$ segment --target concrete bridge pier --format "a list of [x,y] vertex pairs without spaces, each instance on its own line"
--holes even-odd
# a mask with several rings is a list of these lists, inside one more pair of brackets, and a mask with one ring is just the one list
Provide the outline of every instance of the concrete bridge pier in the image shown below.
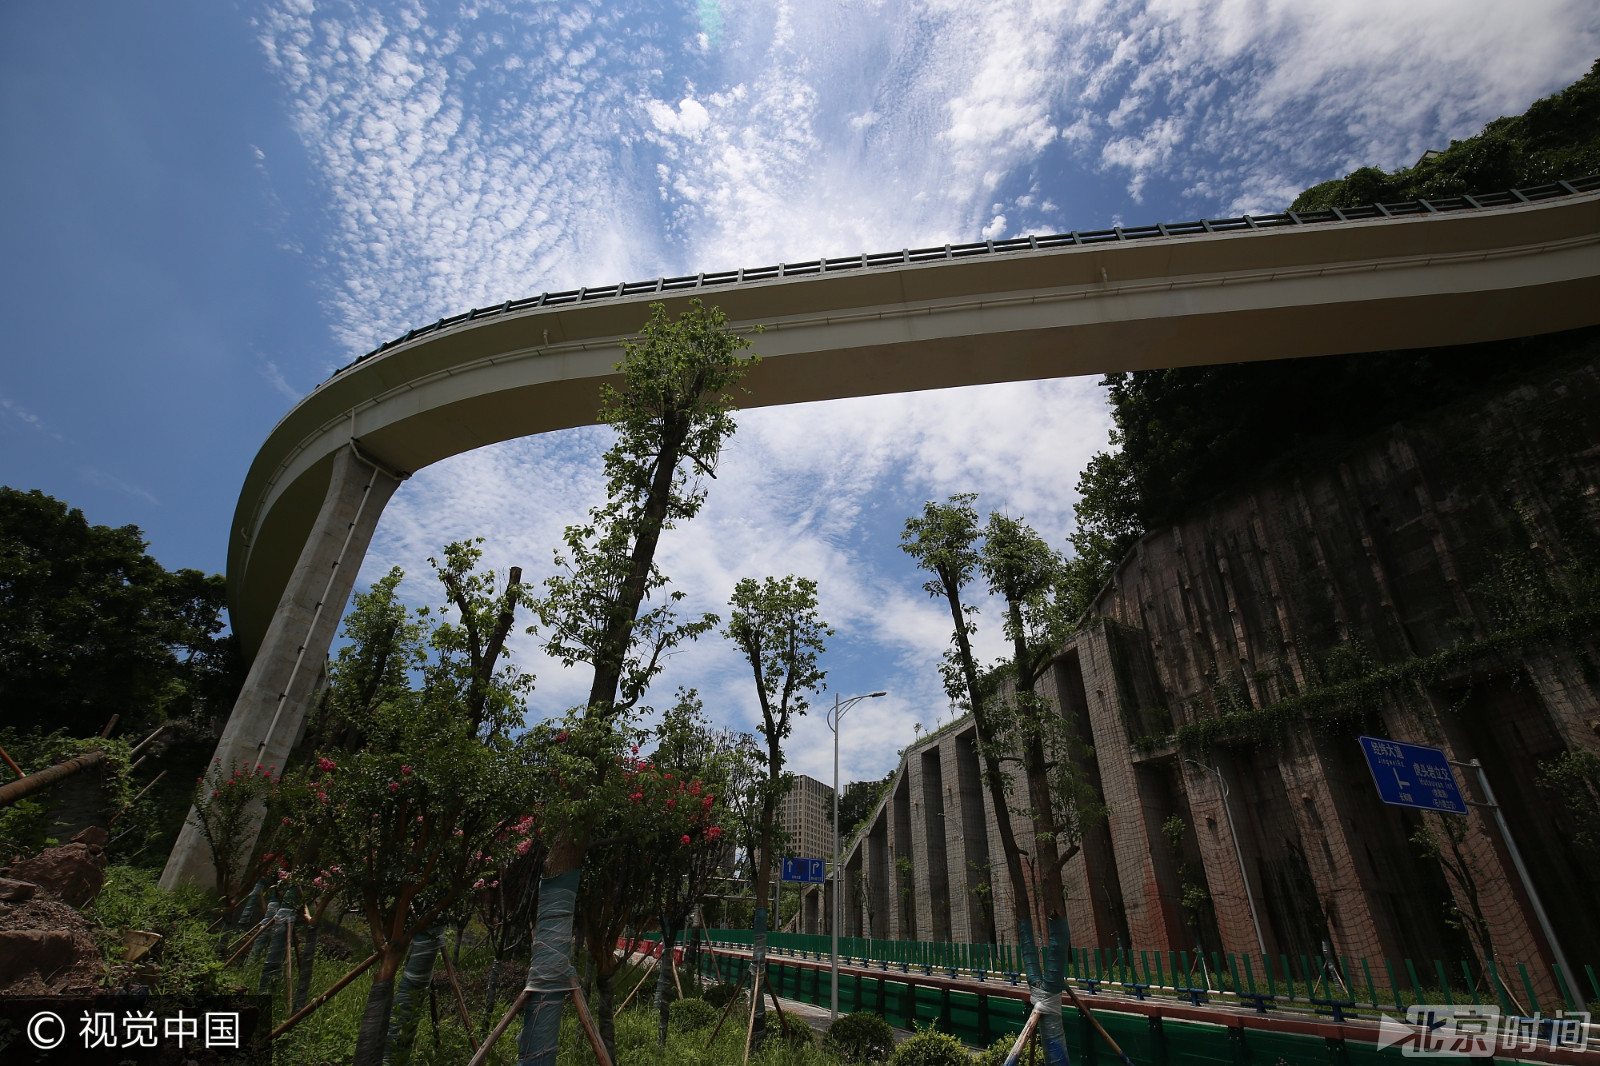
[[[334,453],[330,480],[314,526],[303,547],[214,753],[225,768],[245,764],[282,769],[299,735],[332,640],[381,513],[405,475],[390,471],[364,455],[353,441]],[[192,808],[162,874],[161,885],[168,890],[184,882],[217,889],[211,853]],[[256,811],[254,823],[240,849],[254,845],[265,811]]]

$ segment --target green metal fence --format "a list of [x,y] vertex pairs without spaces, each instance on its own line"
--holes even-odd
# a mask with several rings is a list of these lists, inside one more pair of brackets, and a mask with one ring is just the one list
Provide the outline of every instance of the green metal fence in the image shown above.
[[[1101,988],[1136,996],[1175,997],[1196,1006],[1211,1002],[1239,1003],[1259,1009],[1291,1005],[1339,1018],[1383,1011],[1403,1012],[1409,1003],[1496,1004],[1504,1015],[1530,1016],[1557,1010],[1580,1011],[1600,1002],[1600,977],[1590,964],[1574,982],[1553,965],[1541,981],[1536,964],[1426,960],[1399,960],[1302,954],[1254,955],[1239,953],[1070,948],[1067,975],[1080,989],[1096,992]],[[1016,947],[1009,945],[946,943],[842,937],[839,941],[841,963],[891,973],[937,976],[1019,985],[1024,982]],[[768,933],[768,958],[829,959],[832,943],[827,935]],[[752,944],[753,932],[747,929],[709,929],[704,934],[714,945],[743,949]],[[1552,986],[1560,992],[1554,999],[1547,993]]]
[[[1393,1066],[1394,1052],[1380,1053],[1372,1046],[1331,1038],[1200,1023],[1103,1010],[1095,1016],[1137,1066],[1177,1066],[1183,1064],[1238,1066],[1242,1063],[1329,1064],[1336,1066]],[[840,1011],[872,1010],[898,1028],[933,1025],[979,1047],[1022,1031],[1031,1004],[1002,992],[966,991],[917,983],[925,974],[898,970],[898,966],[867,975],[840,972]],[[800,966],[781,957],[769,958],[769,978],[778,996],[826,1006],[831,999],[832,975],[820,965]],[[1074,1063],[1112,1066],[1116,1058],[1093,1032],[1089,1020],[1069,1010],[1065,1035]],[[701,954],[701,975],[731,984],[746,977],[747,961],[737,956]],[[1468,1066],[1470,1059],[1440,1056],[1440,1064]]]

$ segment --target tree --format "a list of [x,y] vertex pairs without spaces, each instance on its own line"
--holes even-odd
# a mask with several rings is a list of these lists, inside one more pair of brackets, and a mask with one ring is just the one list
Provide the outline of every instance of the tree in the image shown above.
[[1038,684],[1073,627],[1075,602],[1065,561],[1034,530],[1017,520],[992,512],[978,562],[991,594],[1002,598],[1007,609],[1003,629],[1014,650],[1008,666],[1012,685],[1009,700],[997,694],[988,713],[1004,732],[1006,750],[1020,752],[1028,793],[1027,815],[1032,818],[1041,901],[1055,940],[1054,923],[1061,922],[1061,942],[1066,943],[1064,865],[1079,852],[1085,824],[1104,816],[1105,809],[1095,789],[1078,768],[1087,753],[1067,722],[1037,691]]
[[1379,202],[1445,198],[1491,192],[1588,175],[1600,170],[1600,64],[1598,60],[1585,76],[1562,91],[1534,102],[1523,115],[1497,118],[1476,135],[1424,156],[1414,166],[1387,173],[1376,167],[1367,166],[1304,191],[1291,205],[1291,210],[1306,211],[1330,207],[1354,207]]
[[456,706],[423,692],[379,709],[369,726],[369,744],[359,752],[338,759],[319,755],[304,778],[297,818],[320,839],[320,867],[307,875],[313,889],[347,899],[360,908],[379,959],[363,1015],[353,1061],[358,1066],[375,1066],[383,1060],[397,976],[415,938],[449,912],[481,876],[511,855],[540,828],[532,814],[538,772],[531,741],[514,742],[502,735],[482,743]]
[[168,571],[145,552],[146,543],[138,527],[90,525],[81,512],[36,490],[25,492],[0,485],[0,702],[11,726],[48,732],[63,728],[78,736],[96,736],[113,713],[119,715],[123,732],[145,731],[164,720],[224,712],[233,700],[243,679],[243,665],[232,637],[223,633],[224,578],[191,569]]
[[[981,562],[976,494],[955,494],[945,503],[926,502],[921,516],[907,519],[900,546],[934,577],[923,586],[933,598],[943,598],[950,608],[953,626],[952,643],[942,668],[948,695],[966,705],[973,715],[984,770],[982,777],[989,792],[1017,916],[1018,942],[1030,983],[1041,997],[1060,997],[1067,941],[1056,942],[1057,930],[1065,921],[1051,924],[1050,972],[1043,971],[1032,922],[1023,903],[1031,897],[1011,819],[1011,809],[1002,762],[1001,728],[983,687],[971,649],[971,636],[976,630],[976,608],[963,604],[962,591],[971,582]],[[1040,1032],[1048,1063],[1066,1064],[1065,1038],[1059,1010],[1041,1017]]]
[[[621,389],[603,386],[600,418],[616,432],[616,441],[604,456],[608,501],[590,512],[589,523],[566,530],[567,558],[557,558],[564,572],[549,580],[538,608],[549,652],[569,668],[581,662],[593,669],[593,680],[573,740],[588,765],[572,767],[568,797],[597,788],[612,769],[607,736],[615,721],[633,708],[660,667],[661,656],[675,644],[699,635],[716,623],[711,617],[680,624],[673,614],[674,595],[643,613],[645,599],[667,582],[653,562],[662,532],[696,515],[706,496],[700,478],[713,476],[724,442],[734,429],[733,389],[755,359],[739,356],[750,341],[729,331],[722,313],[694,299],[674,322],[662,304],[653,304],[639,341],[625,341]],[[590,810],[577,803],[562,810],[545,868],[519,1055],[525,1066],[554,1066],[562,1004],[570,988],[571,907],[591,835]]]
[[740,579],[730,600],[731,613],[725,636],[734,642],[752,669],[761,716],[758,727],[767,745],[766,777],[760,791],[761,801],[759,827],[752,873],[755,902],[752,956],[754,1011],[752,1046],[759,1046],[764,1036],[764,1010],[761,997],[766,936],[766,904],[776,850],[773,830],[777,808],[792,780],[784,772],[783,742],[791,735],[793,717],[806,713],[809,694],[820,689],[826,673],[817,666],[827,638],[833,634],[817,612],[817,583],[790,575],[783,578]]

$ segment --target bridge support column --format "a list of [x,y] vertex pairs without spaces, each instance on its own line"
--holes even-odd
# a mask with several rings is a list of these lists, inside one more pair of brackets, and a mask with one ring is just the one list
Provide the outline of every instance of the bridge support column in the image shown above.
[[[316,523],[302,550],[213,756],[229,768],[243,762],[282,769],[298,736],[319,675],[378,519],[402,478],[369,462],[349,444],[334,454],[332,474]],[[211,855],[192,808],[162,874],[161,885],[169,889],[185,882],[216,889]],[[257,811],[248,836],[252,846],[265,811]]]

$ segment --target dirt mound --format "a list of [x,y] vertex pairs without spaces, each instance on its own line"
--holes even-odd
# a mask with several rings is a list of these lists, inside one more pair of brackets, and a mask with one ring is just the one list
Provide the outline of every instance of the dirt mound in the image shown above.
[[92,829],[79,834],[72,842],[60,847],[47,849],[36,856],[14,862],[7,873],[8,878],[35,884],[46,894],[55,895],[72,906],[81,907],[98,894],[104,883],[107,858],[102,846],[105,837],[104,830]]
[[56,900],[37,897],[19,903],[0,903],[0,995],[52,995],[98,991],[105,968],[89,922],[74,908]]

